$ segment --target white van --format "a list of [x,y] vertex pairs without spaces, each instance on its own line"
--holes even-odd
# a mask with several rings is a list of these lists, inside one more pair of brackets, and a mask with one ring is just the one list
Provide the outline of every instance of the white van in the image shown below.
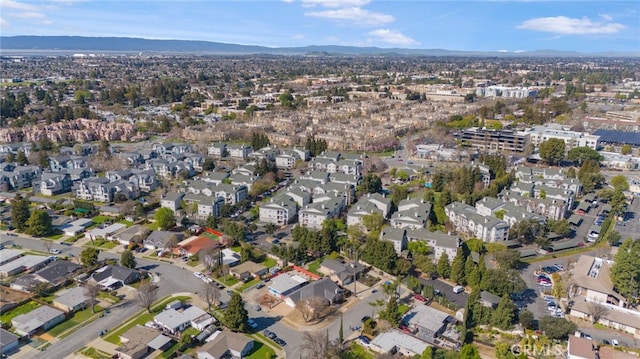
[[464,287],[463,287],[459,285],[453,288],[453,292],[457,294],[463,292],[464,292]]

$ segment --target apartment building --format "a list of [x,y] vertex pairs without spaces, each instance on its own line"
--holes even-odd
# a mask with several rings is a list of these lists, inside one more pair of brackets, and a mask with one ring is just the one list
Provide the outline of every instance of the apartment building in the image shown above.
[[479,150],[489,152],[524,152],[530,137],[523,132],[507,130],[493,130],[482,128],[473,127],[471,128],[462,130],[454,135],[463,144],[467,144]]
[[460,202],[453,202],[445,207],[445,213],[458,232],[466,234],[472,237],[478,238],[485,242],[500,242],[508,240],[509,224],[502,220],[489,216],[480,215],[475,208]]
[[588,134],[581,132],[566,130],[559,124],[548,124],[544,125],[536,126],[535,127],[526,131],[525,132],[529,135],[531,143],[537,146],[550,139],[560,139],[564,141],[566,146],[566,151],[578,147],[588,147],[597,150],[600,143],[600,136]]

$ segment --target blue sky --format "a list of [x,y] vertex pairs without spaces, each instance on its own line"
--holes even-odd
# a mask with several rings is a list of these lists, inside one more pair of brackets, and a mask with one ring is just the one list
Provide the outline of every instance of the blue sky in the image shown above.
[[395,0],[225,0],[118,0],[114,1],[96,0],[0,0],[0,32],[3,36],[20,35],[64,35],[137,37],[155,39],[175,39],[198,40],[276,47],[316,45],[343,45],[479,51],[526,51],[548,49],[587,52],[640,52],[640,0],[621,1],[596,0],[588,1],[555,1],[533,0],[508,1],[490,0],[467,1]]

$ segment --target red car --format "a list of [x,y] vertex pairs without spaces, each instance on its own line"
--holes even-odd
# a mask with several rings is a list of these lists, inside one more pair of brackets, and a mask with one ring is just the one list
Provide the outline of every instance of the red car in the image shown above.
[[414,299],[422,302],[426,302],[427,300],[426,298],[419,294],[416,294],[412,297],[414,297]]

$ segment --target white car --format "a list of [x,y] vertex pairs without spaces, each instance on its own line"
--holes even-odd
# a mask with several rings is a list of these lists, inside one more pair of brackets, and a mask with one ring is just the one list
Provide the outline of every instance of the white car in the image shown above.
[[204,278],[205,276],[200,272],[194,272],[194,276],[195,276],[200,279]]
[[615,346],[619,346],[619,341],[618,343],[617,339],[612,339],[611,342],[612,345]]
[[52,254],[61,254],[61,250],[53,248],[48,251]]

